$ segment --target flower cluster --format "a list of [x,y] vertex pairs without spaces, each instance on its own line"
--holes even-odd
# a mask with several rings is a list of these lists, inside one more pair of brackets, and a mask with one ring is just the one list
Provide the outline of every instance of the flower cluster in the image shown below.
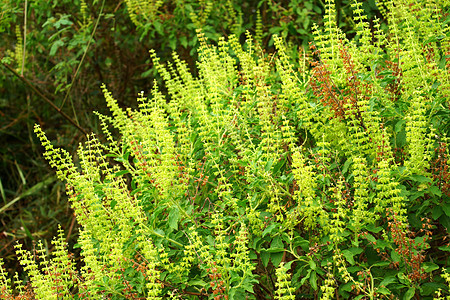
[[[77,271],[60,237],[54,242],[55,258],[47,260],[42,247],[37,250],[37,259],[18,246],[17,254],[29,276],[31,285],[20,293],[25,300],[27,290],[46,300],[67,297],[76,289],[80,298],[99,299],[159,299],[167,295],[176,298],[246,299],[317,297],[339,299],[425,296],[431,285],[421,288],[424,283],[442,280],[437,273],[448,248],[444,244],[448,222],[448,148],[446,126],[435,115],[445,115],[448,104],[443,88],[450,80],[442,45],[450,45],[447,24],[434,16],[435,11],[428,6],[422,9],[405,1],[383,2],[390,32],[382,31],[379,20],[371,24],[362,14],[362,5],[355,3],[356,38],[348,40],[335,25],[333,1],[326,1],[325,28],[319,30],[308,57],[311,69],[299,75],[281,38],[273,37],[276,54],[263,54],[248,32],[243,46],[236,35],[221,39],[214,46],[200,30],[197,70],[193,73],[177,54],[165,66],[152,50],[150,56],[166,86],[153,85],[147,97],[139,92],[137,109],[122,109],[104,84],[102,88],[111,116],[98,114],[104,137],[90,135],[77,151],[76,161],[64,150],[53,147],[38,125],[35,130],[45,150],[44,155],[61,180],[66,181],[70,202],[80,226],[79,244],[83,264]],[[9,297],[12,293],[4,271],[0,269],[0,288]],[[204,2],[204,14],[211,13],[211,2]],[[156,10],[160,2],[148,1]],[[425,54],[420,46],[422,42],[428,45]],[[446,287],[438,282],[436,289]],[[200,14],[195,22],[203,22]],[[420,220],[428,220],[423,228]]]

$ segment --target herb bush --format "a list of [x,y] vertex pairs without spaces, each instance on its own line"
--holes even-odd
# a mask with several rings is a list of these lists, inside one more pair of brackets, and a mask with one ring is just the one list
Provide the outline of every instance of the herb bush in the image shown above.
[[450,276],[445,269],[448,265],[448,229],[450,225],[450,192],[448,167],[449,93],[449,40],[447,7],[445,3],[385,1],[383,12],[388,22],[388,32],[382,31],[376,19],[370,25],[357,2],[353,6],[357,37],[349,41],[335,24],[335,12],[331,2],[327,2],[324,28],[315,28],[315,40],[300,72],[294,69],[281,38],[274,37],[277,54],[266,55],[248,33],[244,46],[233,35],[213,46],[200,31],[196,77],[175,53],[172,63],[162,64],[153,50],[151,54],[155,67],[165,82],[166,93],[155,83],[148,97],[140,92],[137,109],[122,109],[105,86],[101,87],[112,115],[97,114],[103,129],[103,138],[91,136],[77,151],[78,165],[64,149],[54,147],[38,125],[34,128],[45,150],[44,155],[63,182],[81,228],[77,246],[81,248],[82,264],[77,264],[66,248],[62,230],[53,243],[54,250],[50,259],[41,243],[33,254],[17,245],[17,255],[29,277],[26,286],[15,276],[13,281],[0,269],[2,299],[14,299],[14,294],[23,299],[128,299],[148,298],[277,299],[314,298],[387,299],[449,299]]
[[[85,140],[85,132],[100,131],[98,119],[90,117],[93,106],[102,113],[107,113],[99,87],[104,81],[113,94],[119,95],[120,106],[136,107],[135,98],[137,92],[151,86],[156,73],[148,54],[148,49],[155,49],[162,61],[169,60],[174,49],[192,69],[197,61],[195,50],[199,45],[195,28],[201,28],[209,40],[217,42],[220,37],[233,33],[241,37],[248,28],[266,49],[272,49],[271,33],[277,33],[292,44],[292,54],[297,47],[311,38],[311,27],[314,22],[321,23],[324,6],[321,1],[313,0],[297,2],[282,0],[223,0],[219,1],[205,0],[129,0],[123,1],[73,0],[1,0],[0,5],[0,59],[2,63],[0,75],[0,143],[5,146],[0,149],[0,195],[2,203],[0,210],[0,238],[5,244],[0,247],[0,257],[4,258],[5,268],[12,273],[17,267],[13,245],[19,240],[29,250],[39,238],[49,242],[56,233],[58,222],[66,231],[70,245],[77,237],[76,223],[64,193],[64,185],[59,183],[43,158],[39,144],[33,133],[33,123],[39,123],[46,128],[47,135],[55,146],[63,145],[68,152],[75,153],[78,143]],[[350,19],[349,0],[338,1],[342,18]]]

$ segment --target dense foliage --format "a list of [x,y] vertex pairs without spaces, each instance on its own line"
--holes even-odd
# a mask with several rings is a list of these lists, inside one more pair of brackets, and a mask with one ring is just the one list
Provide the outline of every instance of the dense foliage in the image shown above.
[[34,254],[17,246],[17,255],[29,277],[26,287],[16,275],[13,285],[4,272],[0,272],[2,299],[13,299],[16,293],[23,299],[127,299],[189,298],[220,299],[294,299],[299,298],[392,299],[449,299],[450,276],[445,269],[448,265],[448,229],[450,225],[449,146],[449,68],[450,42],[446,3],[387,1],[380,6],[388,27],[385,32],[376,18],[368,22],[359,3],[353,3],[354,38],[350,40],[337,26],[334,4],[327,1],[323,26],[313,27],[314,39],[309,51],[294,62],[282,38],[273,35],[276,54],[262,52],[261,40],[246,33],[246,42],[242,46],[237,35],[219,39],[216,45],[210,42],[203,31],[198,32],[199,47],[196,73],[175,53],[171,63],[163,64],[153,50],[150,57],[165,86],[155,82],[149,96],[139,93],[137,109],[122,109],[104,84],[103,91],[111,115],[96,113],[103,131],[102,136],[89,135],[87,142],[79,146],[76,160],[65,150],[53,146],[38,124],[35,130],[45,150],[44,155],[65,185],[80,228],[78,243],[83,263],[78,265],[66,248],[62,230],[54,241],[52,257],[48,259],[45,246],[39,243]]
[[[33,131],[33,124],[38,123],[44,127],[52,143],[74,153],[79,142],[85,141],[85,132],[100,131],[100,125],[91,114],[93,107],[102,113],[108,113],[99,89],[102,83],[108,83],[108,89],[118,97],[119,104],[123,107],[135,107],[135,97],[139,90],[150,88],[156,74],[148,53],[148,49],[155,49],[162,61],[168,60],[175,49],[194,71],[196,59],[196,50],[199,45],[195,29],[200,28],[211,41],[217,42],[220,36],[226,36],[232,33],[243,38],[245,30],[250,30],[266,50],[273,51],[272,33],[276,33],[289,41],[290,54],[297,55],[296,49],[311,40],[313,23],[321,24],[325,6],[322,1],[313,0],[303,1],[269,0],[250,1],[232,0],[169,0],[159,1],[151,0],[131,1],[65,0],[0,0],[0,70],[0,143],[4,145],[0,149],[0,240],[5,243],[0,247],[0,256],[4,258],[9,272],[16,269],[13,245],[19,240],[29,250],[39,238],[49,242],[57,232],[57,223],[65,228],[68,240],[72,245],[77,235],[76,221],[64,194],[64,185],[59,183],[42,157],[41,149]],[[341,26],[351,33],[353,25],[351,16],[350,0],[335,1]],[[370,1],[364,6],[371,15],[375,14],[374,1]]]

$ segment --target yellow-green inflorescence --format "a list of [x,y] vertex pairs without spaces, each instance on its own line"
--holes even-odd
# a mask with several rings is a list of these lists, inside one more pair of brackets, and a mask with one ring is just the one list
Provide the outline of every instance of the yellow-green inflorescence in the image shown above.
[[[136,109],[122,109],[105,84],[101,88],[111,115],[97,114],[103,135],[88,135],[77,151],[76,160],[65,150],[54,147],[37,124],[35,131],[44,149],[44,155],[66,186],[71,205],[80,227],[78,241],[83,263],[77,271],[63,240],[62,230],[53,244],[55,249],[50,260],[39,243],[35,255],[17,246],[17,255],[28,274],[33,292],[40,299],[68,298],[76,288],[82,297],[92,299],[141,297],[146,299],[199,297],[221,299],[228,297],[236,299],[256,298],[265,293],[276,299],[296,299],[302,293],[327,299],[340,295],[351,297],[361,293],[370,298],[388,288],[379,286],[381,279],[371,274],[383,266],[395,274],[396,296],[407,292],[396,279],[409,277],[409,294],[420,290],[412,268],[424,262],[419,247],[413,251],[408,215],[417,178],[425,183],[420,187],[425,191],[433,185],[434,152],[439,124],[432,116],[444,104],[436,102],[448,92],[450,74],[439,65],[445,62],[437,48],[449,45],[446,25],[432,14],[436,11],[429,5],[422,10],[413,3],[384,1],[382,12],[388,21],[389,35],[382,28],[381,21],[368,22],[359,2],[353,1],[356,38],[350,42],[337,26],[333,1],[325,1],[324,27],[316,29],[309,58],[305,55],[302,75],[287,53],[283,40],[274,35],[275,54],[265,54],[261,49],[261,17],[257,19],[258,27],[256,43],[248,32],[242,45],[238,36],[218,39],[216,45],[208,41],[204,33],[198,31],[198,60],[195,72],[174,52],[172,62],[165,64],[150,50],[151,61],[164,82],[164,87],[154,83],[148,92],[139,92]],[[131,19],[139,26],[162,6],[162,1],[126,1]],[[198,26],[204,23],[215,3],[201,0],[202,11],[192,18]],[[0,268],[0,282],[3,293],[13,293],[4,270]],[[420,42],[428,37],[429,55],[423,55]],[[238,24],[238,16],[231,14],[229,21]],[[15,288],[23,295],[26,288],[20,284]],[[441,132],[438,140],[447,141],[446,135]],[[424,192],[416,196],[425,198],[432,194]],[[429,36],[444,36],[434,42]]]

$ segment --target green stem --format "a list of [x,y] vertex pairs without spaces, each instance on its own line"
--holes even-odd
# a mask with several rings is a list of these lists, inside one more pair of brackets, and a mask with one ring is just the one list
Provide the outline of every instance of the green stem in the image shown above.
[[84,60],[90,45],[93,39],[95,33],[101,16],[104,8],[105,0],[103,0],[99,15],[94,26],[94,28],[87,45],[79,64],[78,65],[71,84],[70,83],[69,89],[66,94],[65,98],[64,98],[60,108],[62,108],[64,105],[66,101],[74,83],[76,79],[82,63],[83,63]]
[[24,26],[23,31],[24,29],[23,50],[22,61],[21,72],[21,76],[23,76],[24,70],[25,61],[26,51],[26,40],[27,34],[26,30],[27,24],[27,0],[25,0],[24,9]]
[[164,239],[180,247],[182,247],[184,246],[180,243],[163,235],[160,234],[153,230],[151,230],[151,234],[155,235],[156,236]]

